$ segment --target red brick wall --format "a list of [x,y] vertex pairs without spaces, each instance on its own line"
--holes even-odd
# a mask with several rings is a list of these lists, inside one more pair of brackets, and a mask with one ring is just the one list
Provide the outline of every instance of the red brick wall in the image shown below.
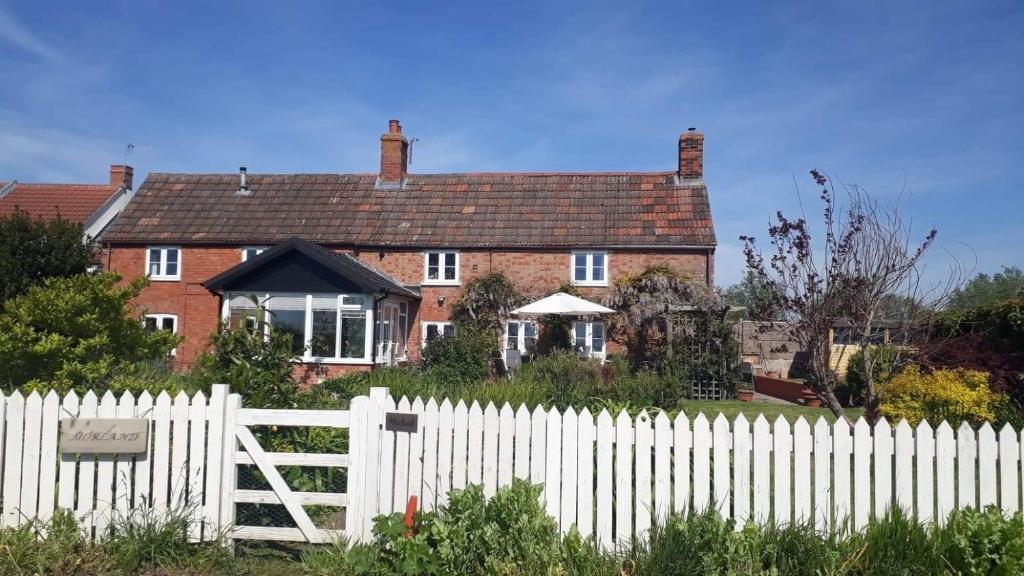
[[[211,333],[216,329],[220,318],[219,298],[205,289],[201,283],[241,262],[240,247],[204,246],[185,246],[181,255],[181,281],[153,281],[137,299],[137,305],[150,312],[178,315],[179,332],[184,339],[177,352],[177,360],[182,367],[189,367],[206,347]],[[474,278],[498,271],[505,273],[530,297],[542,297],[570,280],[570,251],[460,251],[460,280],[463,285]],[[713,276],[713,256],[702,250],[644,251],[640,250],[611,250],[608,263],[609,285],[617,278],[638,273],[652,265],[667,264],[700,282]],[[422,301],[410,307],[410,356],[418,358],[421,333],[420,321],[447,321],[452,306],[461,292],[461,286],[422,286]],[[422,250],[359,250],[342,250],[354,254],[365,262],[407,284],[420,285],[424,278],[424,257]],[[145,273],[145,247],[113,246],[109,254],[109,268],[129,281]],[[609,293],[610,287],[580,287],[585,297],[599,301]],[[352,366],[332,367],[330,372],[351,370]]]
[[775,378],[762,375],[754,375],[754,387],[755,391],[766,395],[796,403],[801,402],[805,395],[810,390],[801,382],[779,378]]

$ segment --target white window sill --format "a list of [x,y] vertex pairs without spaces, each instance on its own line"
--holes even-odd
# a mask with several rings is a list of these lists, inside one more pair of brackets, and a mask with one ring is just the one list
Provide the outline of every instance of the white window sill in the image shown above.
[[180,281],[182,277],[178,276],[149,276],[149,280],[157,282],[165,282]]
[[302,364],[313,364],[336,365],[369,365],[373,362],[368,358],[314,358],[301,358],[293,359],[292,362]]
[[607,287],[609,282],[605,281],[577,281],[575,280],[571,282],[573,286],[590,287]]
[[423,286],[459,286],[461,283],[457,280],[425,280],[420,284]]

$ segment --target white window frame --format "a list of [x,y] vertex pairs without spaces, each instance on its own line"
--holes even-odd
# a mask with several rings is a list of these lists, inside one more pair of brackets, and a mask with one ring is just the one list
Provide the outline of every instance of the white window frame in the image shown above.
[[[373,297],[369,294],[354,293],[342,294],[332,294],[288,292],[258,294],[260,303],[269,313],[269,326],[273,326],[274,297],[303,297],[305,301],[304,332],[304,350],[302,356],[293,357],[292,362],[301,363],[368,365],[372,363],[372,357],[375,317],[373,311]],[[366,312],[364,334],[364,356],[360,358],[347,358],[314,356],[311,349],[313,321],[313,296],[336,296],[338,300],[336,319],[335,353],[340,349],[342,318],[343,311],[362,311]],[[230,317],[230,301],[232,297],[243,293],[226,293],[222,299],[222,321],[227,322]],[[362,298],[362,305],[346,304],[347,298]]]
[[535,334],[539,335],[539,326],[537,322],[528,320],[507,320],[505,324],[505,329],[503,339],[501,343],[502,350],[508,350],[509,326],[514,323],[519,326],[516,344],[516,348],[525,357],[528,353],[525,343],[526,339],[526,334],[525,325],[532,324],[535,328]]
[[[160,326],[162,325],[162,321],[166,319],[171,319],[173,322],[173,326],[170,333],[177,335],[179,328],[178,316],[174,314],[156,313],[148,313],[143,316],[143,324],[144,328],[147,319],[154,319],[157,324],[157,330],[163,330]],[[176,348],[171,350],[170,355],[172,356],[176,356]]]
[[[585,340],[581,345],[585,346],[589,357],[604,360],[607,354],[608,346],[608,339],[607,326],[604,322],[598,321],[577,321],[572,323],[572,340],[574,349],[581,344],[577,342],[577,326],[581,324],[586,325]],[[602,352],[593,352],[593,327],[598,324],[602,326],[603,341]]]
[[[179,246],[146,246],[144,274],[154,281],[180,281],[182,268],[183,252]],[[168,260],[167,255],[170,250],[177,251],[177,273],[172,275],[166,273]],[[159,274],[154,275],[150,274],[151,258],[151,251],[159,249],[160,253]]]
[[[569,277],[572,285],[579,286],[594,286],[605,287],[609,285],[610,269],[610,254],[608,251],[596,250],[580,250],[571,252],[570,257]],[[593,280],[593,272],[594,268],[593,264],[594,256],[599,254],[603,256],[604,264],[604,276],[603,280]],[[576,259],[578,255],[584,255],[586,258],[586,280],[577,280],[575,275],[576,263]]]
[[[424,264],[423,285],[440,286],[456,286],[460,285],[460,271],[461,257],[460,252],[453,250],[433,250],[424,252]],[[447,254],[453,254],[455,258],[455,279],[444,279],[444,259]],[[438,254],[438,279],[429,279],[429,257],[433,254]]]
[[428,326],[437,326],[439,333],[443,336],[445,327],[451,326],[453,331],[454,331],[453,323],[449,321],[423,321],[421,324],[421,349],[425,348],[428,344],[427,337]]
[[269,249],[265,246],[245,246],[240,249],[241,257],[241,262],[247,262],[248,258],[247,252],[251,250],[255,250],[257,256]]

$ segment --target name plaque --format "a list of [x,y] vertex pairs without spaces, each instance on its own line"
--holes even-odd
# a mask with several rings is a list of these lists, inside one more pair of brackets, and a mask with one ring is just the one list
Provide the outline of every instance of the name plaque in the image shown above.
[[60,453],[65,454],[134,454],[146,452],[149,439],[149,421],[145,419],[101,418],[77,418],[75,419],[62,419],[60,430]]
[[385,430],[395,432],[416,433],[418,430],[418,415],[414,413],[392,412],[385,413]]

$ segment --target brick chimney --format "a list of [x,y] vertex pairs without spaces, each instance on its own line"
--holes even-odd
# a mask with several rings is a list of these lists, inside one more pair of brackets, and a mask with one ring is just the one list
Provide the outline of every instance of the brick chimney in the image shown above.
[[398,119],[391,119],[389,123],[389,131],[381,136],[381,161],[379,178],[381,182],[395,183],[401,182],[407,175],[409,142],[402,133],[402,129]]
[[110,186],[114,188],[119,188],[123,187],[131,190],[133,186],[133,169],[131,166],[123,165],[110,165]]
[[694,128],[689,128],[687,132],[683,132],[679,137],[678,145],[679,149],[678,164],[678,177],[680,181],[700,179],[703,177],[703,146],[704,136]]

